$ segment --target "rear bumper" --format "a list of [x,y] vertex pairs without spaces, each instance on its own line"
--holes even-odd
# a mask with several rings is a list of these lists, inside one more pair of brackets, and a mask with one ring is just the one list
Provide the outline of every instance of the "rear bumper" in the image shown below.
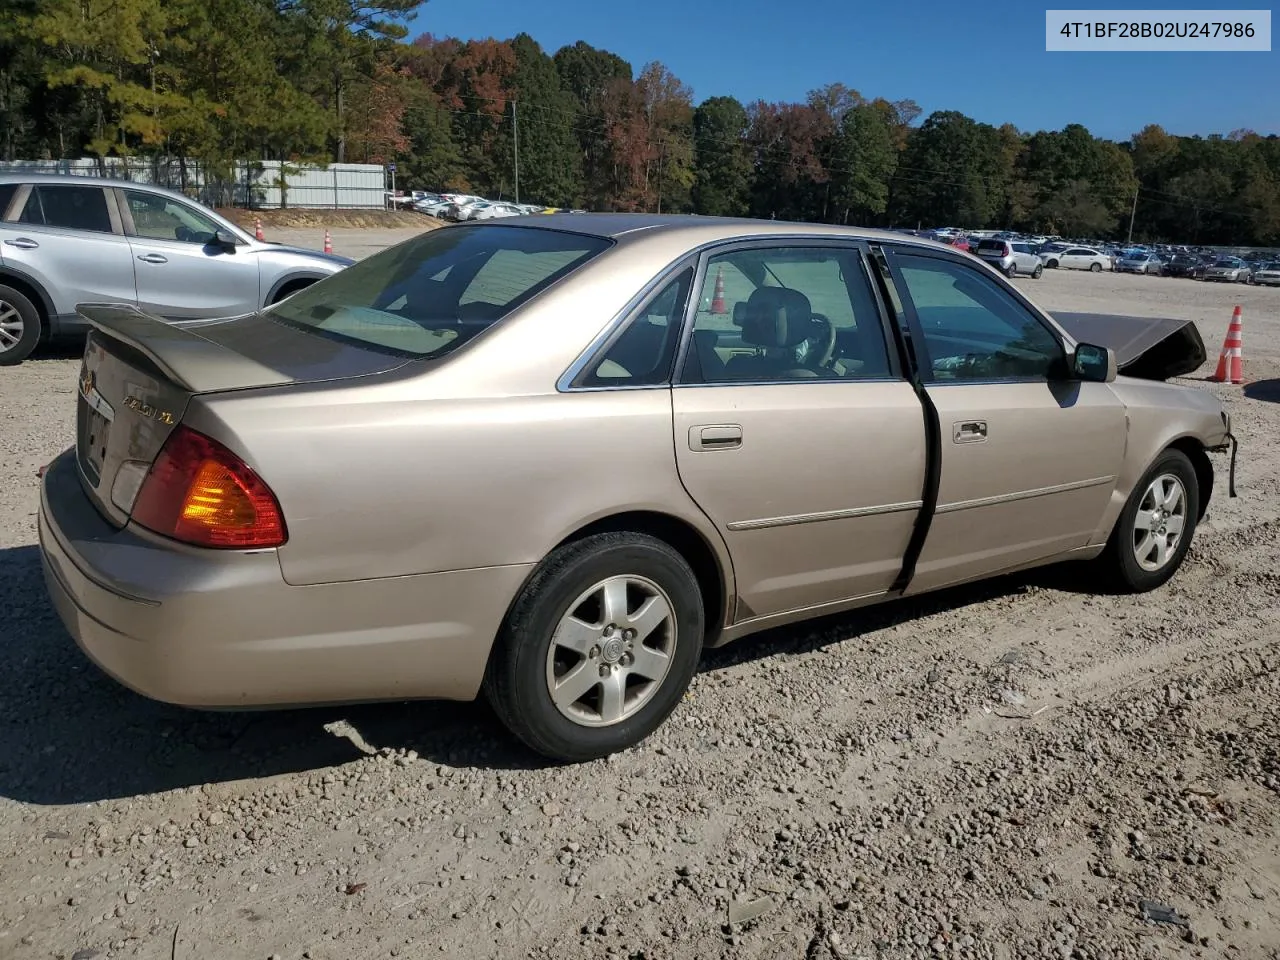
[[86,655],[117,681],[150,698],[195,707],[252,707],[413,698],[472,699],[478,691],[488,654],[508,605],[529,572],[529,566],[506,566],[435,574],[297,587],[284,582],[275,551],[213,551],[186,547],[129,526],[116,530],[101,517],[81,488],[72,450],[49,465],[42,484],[39,535],[47,589],[62,621]]

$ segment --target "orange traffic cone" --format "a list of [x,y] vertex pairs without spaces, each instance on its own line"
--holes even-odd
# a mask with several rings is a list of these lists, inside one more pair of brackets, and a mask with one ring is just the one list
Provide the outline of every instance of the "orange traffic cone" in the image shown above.
[[711,314],[723,314],[727,313],[724,297],[724,282],[723,278],[722,267],[718,267],[715,281],[714,292],[710,310]]
[[265,238],[260,218],[255,218],[255,238],[260,241],[264,241]]
[[331,235],[329,229],[326,229],[324,233],[323,248],[323,252],[329,254],[333,253]]
[[1229,382],[1233,384],[1243,384],[1242,333],[1242,311],[1240,306],[1236,305],[1224,342],[1216,370],[1211,380],[1217,382]]

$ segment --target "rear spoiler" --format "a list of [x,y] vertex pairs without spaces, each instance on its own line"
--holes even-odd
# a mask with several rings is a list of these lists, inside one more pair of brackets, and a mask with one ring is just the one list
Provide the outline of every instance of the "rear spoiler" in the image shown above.
[[193,394],[241,388],[247,383],[256,386],[275,386],[293,382],[294,378],[259,363],[227,347],[200,336],[196,331],[210,321],[169,322],[129,304],[107,303],[81,303],[75,308],[95,330],[143,355],[173,384]]

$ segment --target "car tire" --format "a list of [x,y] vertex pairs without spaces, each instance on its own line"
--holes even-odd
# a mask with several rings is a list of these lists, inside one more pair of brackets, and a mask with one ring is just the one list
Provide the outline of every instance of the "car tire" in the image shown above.
[[1005,271],[1004,271],[1007,278],[1012,279],[1016,277],[1017,273],[1017,267],[1015,263],[1011,263]]
[[[1121,513],[1104,552],[1098,559],[1103,577],[1107,585],[1121,592],[1137,593],[1155,589],[1169,580],[1182,564],[1198,524],[1200,497],[1197,475],[1189,458],[1179,450],[1167,449],[1155,460],[1135,486]],[[1170,543],[1172,522],[1175,517],[1182,522],[1175,542]],[[1176,503],[1163,499],[1176,485],[1180,493]],[[1168,511],[1164,518],[1154,513],[1157,508]],[[1162,558],[1160,543],[1162,537],[1164,545]]]
[[[557,549],[538,566],[511,607],[490,657],[484,680],[485,694],[499,718],[518,739],[540,754],[556,761],[580,762],[612,754],[643,741],[672,713],[687,689],[700,659],[705,617],[698,581],[686,560],[667,543],[644,534],[623,532],[595,534]],[[653,607],[649,620],[663,615],[652,624],[638,618],[640,612]],[[558,700],[552,688],[557,682],[567,684]],[[647,635],[634,635],[648,626]]]
[[34,304],[21,291],[5,285],[0,285],[0,366],[16,365],[28,357],[40,342],[42,331],[41,317]]
[[1034,269],[1031,275],[1033,279],[1040,279],[1043,273],[1044,268],[1043,264],[1038,264]]
[[1096,273],[1101,272],[1102,268],[1100,263],[1095,262],[1090,265],[1090,272]]
[[1059,266],[1059,262],[1056,260],[1049,260],[1043,265],[1050,269],[1054,269]]

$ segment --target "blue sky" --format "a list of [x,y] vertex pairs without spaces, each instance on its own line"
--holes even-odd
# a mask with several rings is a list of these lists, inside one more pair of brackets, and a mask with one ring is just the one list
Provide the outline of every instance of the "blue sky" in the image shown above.
[[[1058,129],[1070,122],[1082,123],[1098,136],[1123,140],[1150,122],[1182,135],[1224,133],[1243,127],[1280,135],[1280,52],[1235,53],[1046,53],[1044,2],[972,0],[792,0],[475,0],[428,0],[411,25],[412,32],[464,38],[508,38],[522,31],[531,34],[549,53],[580,39],[626,58],[637,71],[647,61],[658,59],[694,89],[695,102],[722,93],[744,100],[800,100],[813,88],[838,80],[868,96],[917,100],[925,113],[951,108],[988,123],[1012,122],[1022,130]],[[1142,4],[1052,2],[1053,9],[1126,9]],[[1201,0],[1194,9],[1264,8],[1260,2],[1217,3]]]

